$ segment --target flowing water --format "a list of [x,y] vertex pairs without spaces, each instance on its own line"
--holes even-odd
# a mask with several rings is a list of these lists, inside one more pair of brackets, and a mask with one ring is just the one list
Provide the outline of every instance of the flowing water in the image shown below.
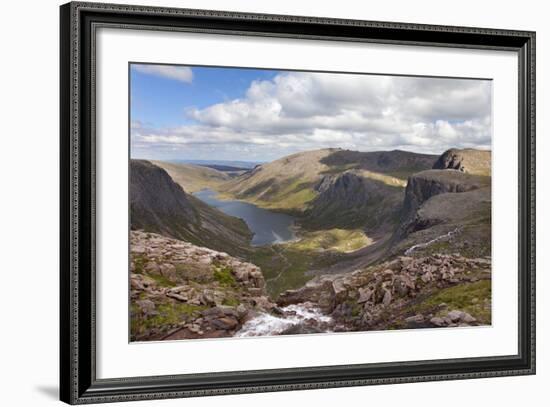
[[292,216],[267,210],[250,203],[236,200],[223,200],[217,199],[217,193],[210,189],[204,189],[193,194],[195,197],[229,215],[243,219],[254,234],[251,244],[255,246],[259,246],[285,242],[295,238],[293,227],[295,220]]
[[332,318],[324,314],[317,308],[307,303],[302,304],[294,304],[281,308],[281,316],[276,316],[265,313],[261,313],[245,323],[235,336],[240,337],[279,335],[284,333],[293,328],[301,328],[305,334],[308,330],[311,332],[329,332],[332,324]]

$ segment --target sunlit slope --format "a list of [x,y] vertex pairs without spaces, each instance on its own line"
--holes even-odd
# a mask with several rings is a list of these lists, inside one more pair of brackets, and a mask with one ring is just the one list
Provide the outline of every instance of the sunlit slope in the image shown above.
[[215,188],[231,179],[230,175],[224,172],[215,169],[197,165],[187,164],[179,164],[163,161],[150,161],[154,164],[163,169],[169,174],[172,179],[189,193],[192,193],[200,190],[204,188]]

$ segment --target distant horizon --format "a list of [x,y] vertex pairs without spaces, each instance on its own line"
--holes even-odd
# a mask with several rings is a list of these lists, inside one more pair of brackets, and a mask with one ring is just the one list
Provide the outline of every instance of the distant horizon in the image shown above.
[[[219,159],[215,158],[207,159],[185,158],[160,158],[130,156],[131,159],[142,160],[171,162],[179,161],[192,164],[195,163],[236,163],[241,162],[251,164],[264,164],[278,160],[289,156],[290,155],[325,149],[339,149],[334,147],[323,148],[299,151],[267,161],[261,161],[241,159]],[[441,155],[450,149],[456,149],[456,147],[451,147],[439,153],[419,153],[414,151],[401,149],[383,150],[372,150],[366,151],[346,149],[340,149],[347,151],[353,151],[366,153],[373,152],[394,152],[398,151],[417,154],[438,156]],[[466,147],[462,149],[471,149],[483,151],[493,151],[489,148],[468,148]]]
[[450,148],[491,150],[492,141],[492,84],[491,80],[361,74],[329,73],[239,68],[206,67],[157,64],[132,64],[130,71],[130,137],[132,157],[155,160],[212,160],[268,162],[299,152],[325,148],[340,148],[358,151],[388,151],[399,150],[423,154],[440,154]]

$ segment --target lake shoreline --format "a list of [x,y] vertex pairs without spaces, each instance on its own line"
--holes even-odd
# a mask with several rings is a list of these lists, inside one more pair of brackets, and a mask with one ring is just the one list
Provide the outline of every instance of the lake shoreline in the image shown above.
[[205,188],[193,193],[194,197],[230,216],[234,216],[243,220],[254,235],[251,242],[251,246],[259,247],[296,241],[297,237],[296,217],[288,214],[266,209],[252,203],[237,199],[228,199],[217,191],[210,188]]

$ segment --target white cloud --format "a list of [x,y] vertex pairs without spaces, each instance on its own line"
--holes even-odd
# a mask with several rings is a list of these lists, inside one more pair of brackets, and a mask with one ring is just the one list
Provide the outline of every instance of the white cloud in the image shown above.
[[273,79],[252,82],[243,98],[212,105],[202,109],[189,109],[186,114],[194,123],[175,128],[157,129],[133,128],[132,146],[145,154],[147,150],[161,154],[168,148],[175,148],[183,154],[209,152],[216,151],[221,157],[237,159],[235,155],[257,156],[269,160],[298,151],[328,147],[339,147],[365,151],[399,149],[430,153],[440,153],[451,147],[468,147],[491,148],[491,81],[363,75],[288,72],[279,74]]
[[135,64],[134,64],[131,66],[137,71],[146,74],[158,76],[179,81],[186,83],[191,83],[193,78],[192,69],[184,66],[164,65]]

